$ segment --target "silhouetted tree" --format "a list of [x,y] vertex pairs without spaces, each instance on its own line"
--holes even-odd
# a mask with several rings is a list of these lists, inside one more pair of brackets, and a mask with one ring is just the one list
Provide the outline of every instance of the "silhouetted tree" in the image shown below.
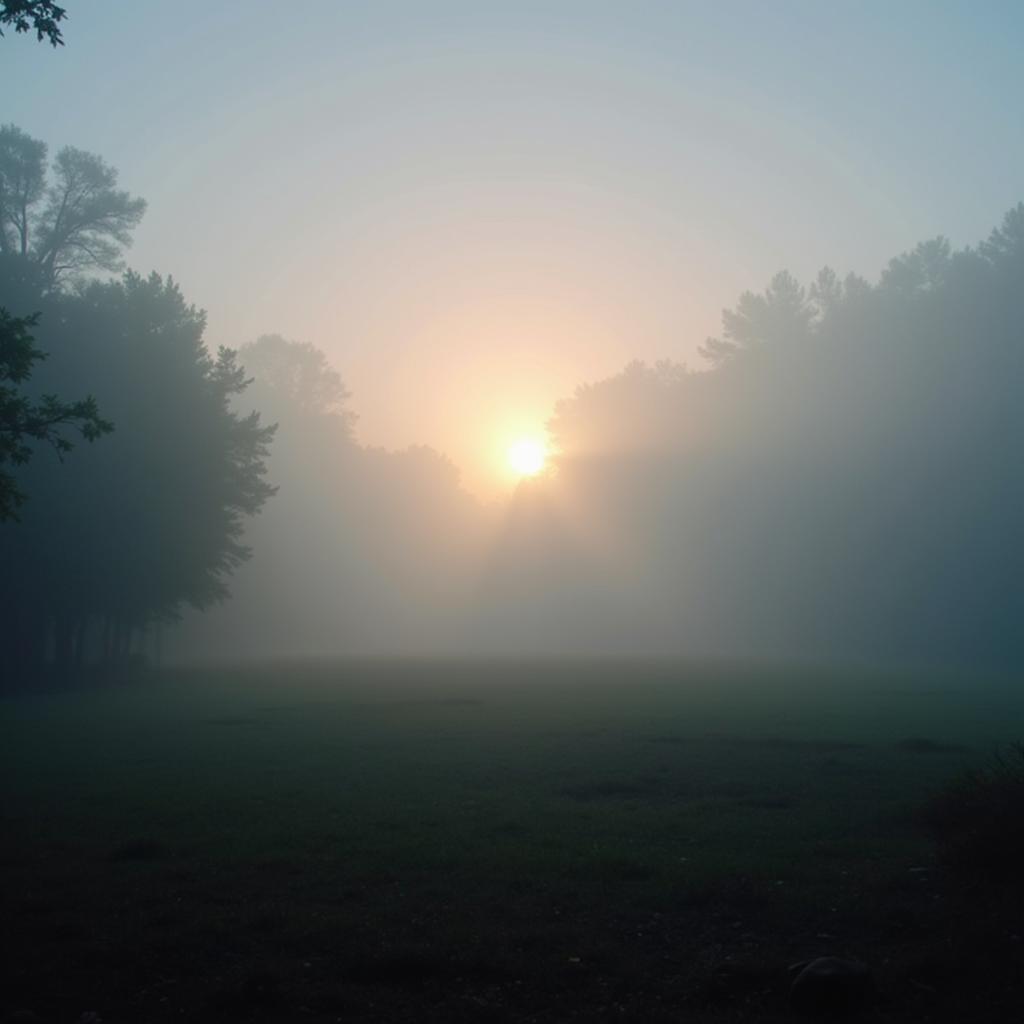
[[1009,272],[1019,271],[1024,260],[1024,201],[1007,212],[1001,225],[993,230],[988,239],[979,246],[979,254],[993,266],[1005,268]]
[[911,294],[924,291],[936,291],[945,284],[953,264],[951,245],[944,237],[937,238],[920,243],[910,252],[892,259],[882,274],[880,284],[883,290]]
[[173,617],[183,603],[202,608],[226,596],[228,576],[249,556],[242,538],[244,518],[256,513],[273,490],[264,480],[264,462],[273,430],[261,424],[258,414],[238,415],[230,406],[247,382],[233,352],[224,348],[213,358],[203,345],[204,314],[187,304],[173,281],[127,273],[121,281],[92,284],[75,294],[55,292],[25,297],[26,279],[0,280],[0,299],[7,301],[4,285],[10,287],[19,306],[34,303],[42,310],[40,341],[53,356],[38,370],[38,388],[59,392],[71,386],[89,388],[119,428],[104,444],[82,450],[64,467],[39,459],[19,468],[17,483],[32,495],[32,515],[0,531],[0,656],[12,684],[29,677],[49,660],[63,669],[88,659],[123,659],[137,633],[149,624]]
[[[59,23],[67,17],[66,10],[50,0],[0,0],[0,26],[12,26],[17,34],[35,30],[38,42],[47,39],[54,47],[64,44]],[[4,34],[0,28],[0,38]]]
[[38,315],[16,318],[0,307],[0,522],[14,517],[25,496],[17,487],[13,476],[2,468],[6,465],[23,465],[31,457],[34,443],[42,443],[51,447],[59,456],[70,451],[74,446],[65,433],[65,428],[75,428],[88,442],[112,430],[112,424],[100,417],[95,400],[91,397],[72,403],[63,402],[53,395],[45,395],[34,401],[20,389],[29,378],[36,364],[47,357],[35,347],[31,330],[38,322]]
[[123,266],[122,253],[146,210],[146,201],[116,188],[118,173],[97,155],[72,147],[61,148],[52,163],[48,182],[46,168],[46,145],[13,125],[0,126],[0,252],[19,255],[39,268],[43,285],[48,289],[89,270],[119,271]]
[[735,310],[724,310],[722,316],[723,338],[708,338],[699,351],[703,356],[716,365],[723,363],[742,351],[755,349],[760,346],[804,340],[809,334],[817,312],[808,299],[806,291],[787,271],[782,271],[774,276],[764,294],[745,292],[740,296]]
[[[66,146],[53,161],[51,182],[47,185],[45,144],[13,125],[0,126],[0,251],[8,297],[16,293],[15,282],[19,282],[22,296],[41,296],[72,276],[91,269],[117,270],[121,265],[121,249],[131,242],[131,232],[144,214],[145,202],[116,189],[117,173],[95,155]],[[72,446],[60,428],[75,424],[88,441],[110,430],[91,397],[70,404],[49,393],[32,402],[20,389],[43,354],[33,346],[28,330],[37,320],[28,311],[39,306],[20,306],[21,318],[0,306],[6,355],[0,365],[2,416],[0,423],[0,465],[26,462],[32,451],[29,441],[47,441],[60,455]],[[63,18],[63,10],[46,4],[7,4],[2,15],[20,31],[26,30],[29,18]],[[23,496],[8,473],[0,472],[0,520],[12,517]]]
[[260,408],[272,408],[275,416],[296,417],[333,417],[340,424],[346,434],[350,434],[357,416],[346,406],[350,395],[337,371],[330,366],[324,353],[308,342],[291,341],[277,334],[265,334],[241,347],[239,355],[246,371],[253,379],[253,390],[250,398],[262,399]]
[[[614,378],[581,388],[558,407],[549,427],[561,452],[557,473],[517,497],[518,530],[508,538],[499,570],[489,581],[494,593],[534,565],[532,583],[521,594],[526,609],[547,603],[526,646],[555,618],[550,643],[625,651],[669,647],[740,656],[1007,666],[1017,658],[1019,623],[1024,613],[1024,552],[1017,536],[1024,511],[1024,468],[1018,451],[1024,428],[1021,294],[1024,286],[1024,205],[1017,205],[979,247],[953,251],[944,239],[931,240],[890,261],[876,284],[824,269],[807,292],[789,275],[777,276],[763,295],[746,294],[723,317],[723,341],[711,347],[712,371],[688,374],[633,364]],[[495,618],[499,638],[513,612],[504,607]]]
[[46,144],[34,139],[15,125],[5,125],[0,128],[0,252],[28,256],[30,212],[44,196]]
[[452,649],[457,622],[475,582],[483,545],[485,512],[459,484],[459,469],[441,453],[422,445],[395,452],[361,446],[354,440],[345,387],[321,351],[271,334],[241,348],[239,358],[253,382],[237,404],[240,409],[252,404],[279,422],[268,470],[281,491],[263,514],[249,523],[246,538],[258,555],[232,581],[232,601],[201,615],[187,616],[174,641],[192,653],[305,653],[337,650],[385,652]]

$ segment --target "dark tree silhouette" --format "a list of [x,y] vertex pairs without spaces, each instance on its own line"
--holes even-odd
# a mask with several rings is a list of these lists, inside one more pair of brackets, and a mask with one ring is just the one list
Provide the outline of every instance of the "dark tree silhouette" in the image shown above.
[[[48,40],[52,46],[64,45],[60,24],[67,16],[65,9],[50,0],[0,0],[0,26],[12,26],[16,33],[25,33],[35,30],[38,41]],[[0,37],[4,34],[0,28]]]
[[148,625],[174,617],[182,603],[202,608],[226,596],[228,577],[250,554],[241,537],[245,518],[256,513],[273,490],[264,480],[264,461],[274,429],[262,426],[258,414],[237,415],[230,406],[247,382],[233,352],[222,348],[213,358],[203,344],[205,315],[186,303],[175,283],[155,275],[145,278],[129,273],[120,281],[92,284],[77,293],[23,294],[32,281],[0,278],[0,299],[7,301],[6,285],[19,305],[41,308],[40,341],[53,357],[38,369],[38,387],[60,393],[72,385],[90,389],[119,428],[104,444],[80,450],[64,467],[39,458],[19,468],[17,483],[32,495],[32,515],[0,532],[0,660],[12,685],[30,678],[49,660],[63,670],[87,660],[123,660],[136,636]]
[[0,307],[0,522],[16,517],[16,511],[26,497],[17,487],[13,475],[3,469],[4,465],[24,465],[32,455],[34,442],[50,446],[59,456],[69,452],[74,446],[66,435],[66,428],[76,429],[86,441],[92,441],[110,431],[113,425],[99,416],[97,404],[91,396],[72,403],[63,402],[54,395],[45,395],[34,401],[20,389],[30,377],[36,364],[47,357],[35,347],[31,330],[38,324],[38,315],[16,318]]
[[0,253],[16,254],[38,266],[43,285],[50,289],[91,270],[119,271],[123,267],[122,251],[131,244],[132,233],[145,213],[146,201],[116,188],[118,173],[97,155],[72,147],[63,147],[54,159],[47,179],[46,145],[13,125],[0,126]]
[[0,252],[17,253],[26,257],[29,252],[29,235],[30,213],[44,196],[46,148],[45,143],[34,139],[15,125],[0,126]]
[[[116,189],[117,174],[96,155],[65,146],[54,160],[49,185],[46,170],[47,146],[13,125],[0,126],[0,254],[10,295],[15,281],[21,281],[23,295],[38,297],[89,270],[118,270],[121,265],[121,250],[131,242],[131,232],[145,212],[145,202]],[[75,425],[86,440],[93,440],[111,429],[91,397],[70,404],[49,393],[32,400],[22,390],[34,367],[45,356],[34,347],[29,331],[38,321],[28,310],[39,306],[20,306],[21,318],[0,306],[4,346],[0,374],[0,466],[26,462],[33,451],[31,442],[47,441],[60,456],[72,447],[63,428]],[[0,469],[0,521],[13,517],[24,496],[9,473]],[[4,14],[22,32],[29,17],[57,16],[37,4],[5,5]]]

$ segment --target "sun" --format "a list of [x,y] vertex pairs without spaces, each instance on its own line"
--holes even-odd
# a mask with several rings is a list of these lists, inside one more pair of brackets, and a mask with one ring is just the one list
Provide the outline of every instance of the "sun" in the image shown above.
[[509,446],[506,453],[507,462],[512,471],[520,476],[534,476],[544,469],[547,457],[547,449],[543,441],[537,438],[529,437],[524,437],[518,439]]

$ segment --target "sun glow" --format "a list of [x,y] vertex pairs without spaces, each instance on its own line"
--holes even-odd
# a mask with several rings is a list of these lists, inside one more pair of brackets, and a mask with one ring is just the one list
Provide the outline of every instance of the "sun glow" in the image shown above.
[[532,437],[523,437],[512,443],[508,448],[506,454],[508,465],[514,473],[520,476],[534,476],[544,469],[547,457],[547,451],[546,446],[542,440]]

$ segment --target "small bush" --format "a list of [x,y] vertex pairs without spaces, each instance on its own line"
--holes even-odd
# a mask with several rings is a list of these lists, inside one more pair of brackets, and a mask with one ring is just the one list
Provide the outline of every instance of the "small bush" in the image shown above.
[[1024,866],[1024,743],[1018,743],[994,754],[986,765],[968,772],[952,783],[932,801],[926,810],[926,820],[938,842],[942,853],[952,867],[982,877],[1021,877]]

